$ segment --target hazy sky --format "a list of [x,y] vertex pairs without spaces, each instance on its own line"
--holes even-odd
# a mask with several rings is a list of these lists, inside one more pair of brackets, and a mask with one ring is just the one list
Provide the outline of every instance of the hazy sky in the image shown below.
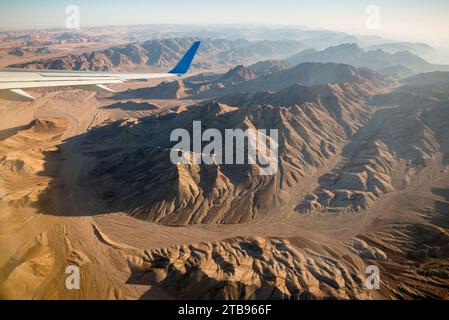
[[[406,40],[425,40],[430,43],[442,45],[449,42],[449,0],[305,0],[156,0],[130,0],[126,1],[112,0],[0,0],[0,26],[1,30],[56,27],[63,27],[66,18],[65,9],[67,5],[72,4],[79,6],[81,13],[81,26],[171,23],[184,24],[221,24],[226,23],[302,25],[363,34],[381,35]],[[377,5],[380,10],[380,30],[370,30],[365,27],[367,18],[366,9],[368,5]]]

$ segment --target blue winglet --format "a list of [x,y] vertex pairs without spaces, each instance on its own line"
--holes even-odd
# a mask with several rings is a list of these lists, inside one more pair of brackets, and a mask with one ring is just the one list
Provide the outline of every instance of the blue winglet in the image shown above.
[[190,67],[190,66],[199,47],[201,42],[197,41],[198,42],[194,42],[192,46],[186,53],[176,66],[175,68],[170,71],[168,73],[182,75],[186,73]]

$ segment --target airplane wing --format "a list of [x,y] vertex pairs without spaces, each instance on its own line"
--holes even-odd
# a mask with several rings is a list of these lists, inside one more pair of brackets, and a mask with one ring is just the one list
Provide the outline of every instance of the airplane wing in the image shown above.
[[19,101],[33,101],[36,99],[23,90],[29,88],[52,87],[69,86],[91,91],[104,92],[114,92],[104,85],[123,83],[130,80],[142,80],[174,77],[184,75],[188,70],[200,45],[200,41],[194,43],[179,62],[174,69],[165,73],[118,73],[96,72],[70,71],[42,70],[8,69],[0,69],[0,99]]

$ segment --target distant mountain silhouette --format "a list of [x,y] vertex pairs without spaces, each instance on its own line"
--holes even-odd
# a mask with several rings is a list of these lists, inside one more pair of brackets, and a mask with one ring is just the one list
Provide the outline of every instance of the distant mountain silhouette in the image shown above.
[[435,71],[436,70],[449,70],[449,66],[443,65],[433,65],[420,57],[407,51],[401,51],[393,54],[387,53],[380,49],[372,51],[365,51],[356,44],[344,44],[331,47],[321,51],[317,51],[312,49],[305,50],[287,59],[292,65],[307,62],[330,62],[351,64],[356,67],[367,67],[376,70],[381,70],[385,68],[396,66],[402,66],[410,69],[415,73]]

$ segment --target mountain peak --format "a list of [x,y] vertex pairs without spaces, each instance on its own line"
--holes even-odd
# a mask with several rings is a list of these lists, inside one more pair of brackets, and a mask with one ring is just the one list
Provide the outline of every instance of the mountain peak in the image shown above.
[[346,44],[342,44],[335,46],[327,48],[326,50],[337,50],[335,49],[342,50],[350,50],[355,52],[359,52],[364,51],[355,43],[344,43]]
[[230,81],[235,82],[240,82],[252,80],[256,78],[256,75],[252,69],[246,66],[242,65],[239,65],[229,70],[222,78],[222,80]]

